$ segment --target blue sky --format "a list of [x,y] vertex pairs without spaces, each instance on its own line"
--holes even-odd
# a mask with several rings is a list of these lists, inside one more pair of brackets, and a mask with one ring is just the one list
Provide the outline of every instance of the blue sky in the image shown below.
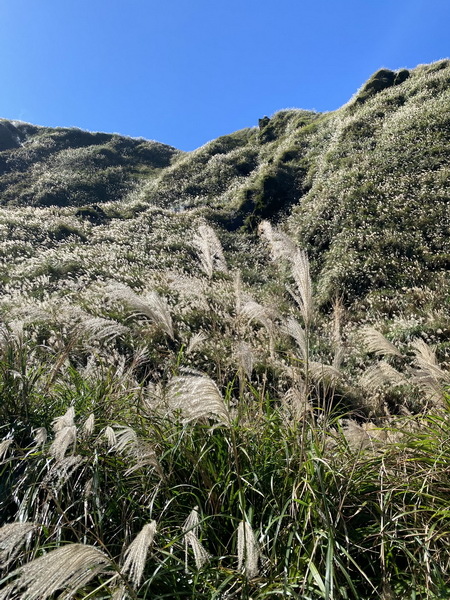
[[396,69],[434,61],[450,56],[450,1],[443,0],[228,0],[0,0],[0,70],[1,76],[0,117],[50,126],[71,126],[153,139],[187,150],[195,149],[209,140],[242,128],[256,125],[259,118],[283,108],[292,107],[328,111],[343,105],[372,73],[381,67]]

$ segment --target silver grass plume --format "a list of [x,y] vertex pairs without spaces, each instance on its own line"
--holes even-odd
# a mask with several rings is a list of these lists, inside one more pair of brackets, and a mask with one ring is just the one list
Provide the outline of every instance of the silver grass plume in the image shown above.
[[84,338],[85,338],[87,344],[91,344],[98,341],[105,342],[111,341],[118,337],[122,336],[128,332],[129,328],[111,319],[107,319],[102,317],[91,317],[82,320],[76,327],[76,333]]
[[309,361],[308,365],[309,371],[313,380],[319,383],[326,383],[335,384],[341,376],[340,371],[336,367],[332,365],[328,365],[317,361]]
[[278,230],[274,230],[269,221],[263,220],[258,227],[258,231],[262,237],[264,237],[269,244],[273,260],[276,260],[280,258],[284,258],[291,259],[297,250],[295,243],[284,233]]
[[188,573],[188,546],[191,546],[194,556],[195,563],[197,569],[201,569],[205,563],[209,560],[209,556],[199,539],[199,530],[200,522],[198,510],[198,506],[193,509],[187,518],[182,528],[184,533],[185,553],[185,569]]
[[296,342],[300,350],[303,360],[307,360],[307,347],[306,334],[304,330],[295,318],[289,317],[285,322],[282,328],[284,332],[291,336]]
[[126,587],[123,581],[121,581],[116,587],[111,590],[111,600],[128,600],[129,596],[127,592]]
[[201,420],[207,418],[211,418],[223,424],[229,424],[229,416],[219,389],[213,380],[205,376],[178,376],[171,379],[168,385],[166,397],[170,411],[175,412],[180,411],[182,419],[184,423]]
[[155,452],[151,445],[139,438],[134,430],[130,427],[125,426],[117,430],[116,435],[116,442],[114,448],[115,451],[122,453],[133,459],[133,462],[124,474],[129,475],[141,468],[146,467],[152,467],[162,478],[163,474],[162,469]]
[[0,444],[0,461],[2,461],[5,457],[10,447],[13,442],[13,438],[8,438],[6,439],[1,441]]
[[415,357],[414,361],[418,368],[413,374],[415,382],[425,393],[432,400],[440,399],[443,394],[445,384],[450,384],[450,374],[442,369],[438,364],[434,349],[427,345],[422,339],[418,338],[412,344],[414,351]]
[[299,249],[292,258],[291,263],[291,268],[293,277],[296,284],[298,294],[295,294],[294,297],[298,304],[306,327],[308,328],[312,321],[313,313],[313,304],[312,283],[310,275],[309,259],[306,252]]
[[274,321],[276,314],[274,311],[252,300],[245,303],[241,308],[240,314],[248,319],[249,322],[254,321],[259,322],[266,329],[269,339],[269,348],[270,356],[274,357],[276,327]]
[[210,279],[215,271],[228,272],[228,270],[221,243],[213,229],[208,224],[201,224],[198,229],[197,233],[194,237],[193,242],[197,248],[200,261],[201,268]]
[[296,387],[291,387],[285,394],[282,400],[282,406],[288,410],[294,420],[301,420],[307,414],[311,414],[313,408],[308,400],[308,396],[304,380],[299,382],[298,382]]
[[396,386],[405,384],[407,381],[403,374],[402,374],[386,362],[382,360],[375,365],[371,366],[363,373],[358,382],[359,386],[370,391],[376,391],[385,385]]
[[172,319],[166,300],[153,291],[149,292],[142,297],[139,296],[127,286],[123,284],[116,283],[108,286],[107,291],[111,298],[121,301],[125,304],[137,315],[142,315],[146,317],[170,337],[173,339],[174,335]]
[[41,487],[45,487],[52,483],[55,490],[60,489],[63,484],[67,481],[78,468],[82,464],[87,460],[79,455],[73,455],[67,457],[57,458],[57,461],[53,464],[41,483]]
[[45,600],[53,597],[56,592],[62,590],[58,596],[59,600],[68,600],[74,597],[80,589],[87,585],[94,578],[100,574],[110,572],[112,568],[112,564],[109,558],[96,547],[80,544],[70,544],[51,551],[47,554],[32,561],[15,570],[11,575],[17,578],[0,591],[0,600],[6,600],[10,598],[33,600]]
[[106,426],[108,427],[105,427],[102,433],[102,438],[103,436],[106,440],[111,450],[115,445],[116,445],[117,441],[116,435],[114,429],[110,426]]
[[254,368],[255,358],[250,345],[245,342],[239,342],[236,349],[235,354],[238,363],[239,369],[250,381],[252,374]]
[[121,571],[122,575],[127,573],[134,587],[137,588],[141,582],[149,549],[153,543],[154,538],[157,530],[157,524],[154,520],[144,526],[140,532],[131,543],[125,552],[124,558],[125,558]]
[[371,326],[368,326],[361,329],[361,333],[363,337],[363,342],[366,348],[369,352],[373,352],[377,355],[391,355],[401,357],[402,355],[398,349],[390,342],[381,333]]
[[245,574],[248,579],[251,579],[257,576],[259,572],[258,564],[260,556],[258,542],[250,524],[246,521],[241,521],[238,527],[237,536],[238,570],[244,569]]
[[186,355],[191,354],[199,349],[208,338],[205,332],[201,331],[193,335],[190,339],[186,349]]
[[27,541],[29,540],[33,532],[40,527],[38,524],[31,522],[15,522],[2,526],[0,529],[0,569],[5,569],[10,563],[14,561]]
[[75,409],[72,405],[66,412],[65,414],[59,417],[55,418],[52,422],[52,430],[56,433],[65,428],[74,426]]
[[50,447],[49,451],[51,456],[53,456],[56,460],[60,461],[64,458],[67,451],[70,446],[75,446],[77,437],[77,430],[76,426],[72,425],[73,426],[67,426],[57,431],[55,438]]
[[47,431],[45,427],[40,427],[33,430],[34,436],[33,440],[36,446],[38,446],[45,445],[48,436]]
[[95,423],[95,417],[94,413],[91,413],[88,417],[84,423],[82,427],[82,432],[88,437],[92,435],[94,431]]
[[419,338],[412,342],[412,347],[414,348],[415,362],[420,369],[436,379],[443,381],[448,380],[449,374],[442,369],[438,364],[434,349],[426,344],[427,343]]

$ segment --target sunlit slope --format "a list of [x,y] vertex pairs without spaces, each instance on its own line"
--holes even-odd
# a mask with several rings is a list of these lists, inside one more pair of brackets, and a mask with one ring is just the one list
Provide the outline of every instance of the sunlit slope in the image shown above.
[[116,134],[92,133],[73,128],[55,128],[39,127],[16,121],[0,120],[0,203],[4,205],[39,206],[78,206],[91,203],[119,200],[135,188],[143,178],[150,178],[161,169],[168,166],[175,155],[181,154],[173,148],[156,142],[124,137]]
[[[45,246],[57,262],[60,245],[88,262],[91,245],[106,244],[111,250],[119,243],[125,248],[120,270],[125,273],[129,259],[139,280],[147,275],[141,269],[171,266],[191,270],[193,257],[191,241],[199,222],[205,218],[218,230],[227,251],[235,256],[252,241],[256,265],[245,259],[248,270],[261,282],[260,245],[256,235],[259,222],[266,218],[283,229],[310,254],[320,299],[326,304],[338,294],[351,301],[364,298],[370,303],[384,303],[392,311],[403,309],[397,301],[406,288],[411,299],[417,289],[437,290],[445,297],[450,261],[449,220],[450,134],[450,61],[393,72],[384,69],[373,75],[342,109],[324,114],[301,110],[283,110],[268,118],[260,118],[258,125],[219,138],[188,154],[155,142],[75,129],[53,129],[0,120],[0,201],[6,211],[2,217],[8,242],[33,245],[35,237],[40,254]],[[37,210],[21,220],[20,213],[8,214],[10,206]],[[53,218],[41,218],[39,210],[50,210]],[[23,226],[29,233],[17,233]]]
[[347,105],[320,121],[314,141],[316,145],[316,160],[310,160],[311,168],[308,176],[311,188],[297,203],[288,222],[290,232],[307,248],[315,263],[316,272],[320,272],[320,289],[325,298],[336,292],[344,293],[350,297],[359,296],[370,290],[384,290],[426,286],[441,287],[446,281],[450,262],[449,219],[450,182],[450,61],[442,61],[433,65],[418,67],[400,84],[368,95],[365,86]]

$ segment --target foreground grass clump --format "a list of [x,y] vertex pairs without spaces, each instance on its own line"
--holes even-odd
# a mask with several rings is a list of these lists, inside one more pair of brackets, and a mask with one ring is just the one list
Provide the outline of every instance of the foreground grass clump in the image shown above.
[[[50,431],[36,427],[25,437],[26,426],[1,443],[2,516],[0,543],[3,570],[2,597],[50,597],[57,590],[95,597],[251,598],[282,597],[315,598],[442,597],[448,592],[449,473],[450,457],[442,442],[450,433],[450,415],[445,407],[436,415],[399,419],[384,427],[366,426],[312,409],[294,420],[288,407],[252,392],[236,404],[228,388],[223,397],[211,379],[187,374],[171,379],[161,390],[142,390],[126,417],[117,405],[107,419],[102,409],[89,415],[71,408],[53,420]],[[84,381],[86,392],[96,396],[98,381]],[[105,391],[120,387],[119,382],[101,382]]]
[[121,282],[100,283],[89,292],[90,306],[75,304],[72,296],[53,307],[49,299],[11,310],[0,339],[0,368],[2,435],[0,446],[0,558],[2,566],[0,598],[88,598],[325,598],[441,598],[450,593],[447,540],[450,524],[448,504],[450,456],[442,442],[449,435],[448,372],[436,351],[421,338],[408,339],[396,333],[353,324],[344,331],[344,306],[337,301],[332,317],[319,313],[307,255],[284,234],[265,223],[260,228],[274,261],[271,268],[286,280],[288,293],[276,307],[253,297],[240,271],[231,274],[218,235],[203,221],[195,236],[195,259],[199,273],[195,281],[180,273],[176,282],[164,284],[178,296],[175,306],[159,290],[136,291]]

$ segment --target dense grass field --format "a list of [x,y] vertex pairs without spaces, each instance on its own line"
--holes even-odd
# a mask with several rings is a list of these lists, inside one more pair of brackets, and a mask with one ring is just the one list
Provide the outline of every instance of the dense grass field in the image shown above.
[[450,462],[449,167],[450,61],[443,61],[407,72],[379,71],[337,112],[321,114],[298,110],[282,110],[256,127],[219,138],[188,154],[154,142],[0,120],[0,599],[108,598],[301,599],[434,599],[450,597]]

